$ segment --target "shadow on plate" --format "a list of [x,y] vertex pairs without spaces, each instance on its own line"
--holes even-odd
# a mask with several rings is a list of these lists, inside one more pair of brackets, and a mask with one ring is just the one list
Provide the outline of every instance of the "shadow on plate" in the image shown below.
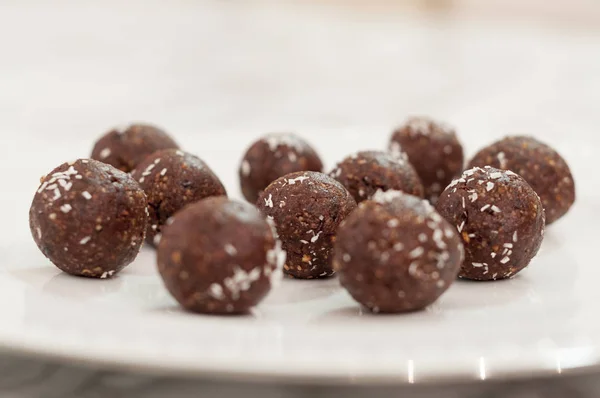
[[370,318],[379,322],[393,322],[393,323],[410,321],[416,319],[420,322],[425,322],[429,321],[436,322],[442,321],[446,316],[445,312],[437,302],[421,310],[402,313],[374,313],[367,308],[355,302],[350,305],[348,305],[328,311],[310,320],[310,323],[317,323],[321,324],[334,323],[338,323],[341,321],[351,321],[355,320],[368,321]]
[[113,278],[102,280],[72,276],[65,273],[60,273],[50,279],[43,285],[42,290],[45,293],[69,299],[75,299],[78,301],[84,301],[96,298],[117,292],[123,287],[122,278],[117,275]]
[[251,310],[244,313],[230,314],[210,314],[196,313],[184,310],[183,308],[176,304],[170,304],[151,309],[150,312],[172,316],[182,316],[191,319],[195,318],[205,320],[216,320],[220,321],[235,320],[255,320],[259,317]]

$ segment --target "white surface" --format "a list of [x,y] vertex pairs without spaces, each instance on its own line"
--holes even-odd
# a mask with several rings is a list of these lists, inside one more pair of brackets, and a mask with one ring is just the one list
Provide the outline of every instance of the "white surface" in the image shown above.
[[[284,379],[332,382],[415,382],[488,379],[556,373],[600,365],[599,291],[596,246],[600,189],[595,164],[599,148],[597,100],[600,88],[597,32],[554,31],[539,27],[468,22],[446,18],[353,15],[268,5],[264,2],[180,1],[176,2],[107,1],[90,6],[75,2],[4,2],[0,4],[0,128],[4,181],[0,203],[4,210],[0,241],[0,346],[73,360],[126,366],[145,370],[268,380]],[[112,281],[90,281],[59,274],[37,250],[28,232],[27,211],[39,177],[63,161],[88,155],[94,139],[111,125],[130,120],[149,120],[169,129],[186,149],[203,157],[223,179],[233,197],[238,195],[236,169],[244,148],[260,133],[281,129],[294,129],[315,143],[329,166],[349,152],[364,148],[383,148],[392,125],[415,113],[432,115],[456,125],[469,153],[507,132],[529,132],[554,145],[570,161],[578,188],[578,201],[569,216],[548,229],[543,249],[529,268],[513,280],[494,283],[457,282],[441,300],[426,311],[402,316],[365,315],[338,286],[336,281],[286,281],[248,318],[194,316],[180,312],[161,285],[155,272],[152,252],[144,251],[137,262]]]

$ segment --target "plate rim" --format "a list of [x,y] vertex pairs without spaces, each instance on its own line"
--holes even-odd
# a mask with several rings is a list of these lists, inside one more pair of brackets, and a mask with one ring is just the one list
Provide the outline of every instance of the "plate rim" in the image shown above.
[[[493,357],[486,357],[487,366],[494,369],[493,373],[483,377],[475,371],[468,371],[472,358],[468,360],[452,361],[456,366],[452,366],[448,361],[441,361],[433,366],[431,361],[419,373],[418,378],[410,380],[404,371],[391,372],[389,368],[382,367],[373,372],[341,370],[323,373],[305,366],[298,372],[299,366],[283,366],[295,362],[287,360],[265,366],[248,361],[233,363],[225,359],[216,362],[198,361],[191,363],[187,360],[170,361],[168,365],[161,364],[160,354],[137,350],[136,355],[127,355],[131,350],[120,351],[115,349],[106,350],[104,354],[96,350],[89,356],[89,347],[76,341],[53,345],[36,338],[24,339],[4,334],[0,328],[0,353],[6,353],[33,359],[40,358],[58,362],[58,364],[75,364],[87,367],[160,377],[173,377],[185,379],[208,379],[220,381],[247,382],[262,384],[274,384],[338,386],[356,385],[361,386],[432,386],[483,383],[489,384],[516,381],[588,375],[600,372],[600,352],[592,347],[593,358],[585,364],[560,368],[545,366],[539,366],[539,357],[522,361],[503,360]],[[532,362],[538,363],[538,366],[532,366]]]

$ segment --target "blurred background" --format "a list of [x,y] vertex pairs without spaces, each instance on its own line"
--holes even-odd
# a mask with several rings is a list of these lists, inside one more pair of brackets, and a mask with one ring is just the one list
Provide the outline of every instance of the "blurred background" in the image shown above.
[[[88,156],[95,139],[113,126],[131,121],[148,121],[163,127],[175,136],[182,146],[205,159],[223,180],[229,191],[238,196],[237,167],[244,150],[257,136],[270,131],[296,131],[315,143],[330,167],[350,151],[367,148],[384,148],[393,127],[410,115],[428,115],[455,125],[469,155],[491,140],[509,133],[531,133],[557,147],[567,159],[594,158],[594,145],[582,146],[578,140],[599,144],[597,107],[600,89],[600,1],[588,0],[403,0],[243,0],[115,0],[93,1],[57,0],[0,0],[0,147],[5,151],[22,155],[23,165],[0,158],[4,170],[17,170],[23,184],[5,184],[0,206],[14,210],[4,215],[5,225],[15,225],[14,242],[30,237],[24,221],[29,203],[14,198],[30,198],[40,176],[65,160]],[[0,390],[22,397],[60,389],[62,396],[92,395],[114,376],[134,394],[138,384],[150,392],[155,379],[145,377],[142,383],[131,375],[93,371],[77,373],[56,363],[2,358],[0,378]],[[564,381],[564,390],[556,384],[542,396],[575,391],[580,396],[594,396],[598,390],[592,378]],[[493,393],[536,397],[545,382],[532,381],[518,386],[493,385]],[[597,181],[586,181],[585,192],[596,198],[599,191]],[[585,172],[582,160],[573,169],[575,176]],[[275,389],[270,392],[279,397],[292,390]],[[2,241],[0,250],[7,252],[12,242]],[[418,396],[436,396],[431,387]],[[14,374],[34,374],[29,378],[17,379]],[[186,381],[187,392],[198,391]],[[174,392],[178,381],[169,379]],[[468,386],[469,394],[480,388]]]
[[[592,0],[555,1],[395,0],[348,1],[334,0],[245,0],[129,0],[84,1],[2,0],[0,4],[0,129],[5,150],[21,151],[38,160],[23,171],[33,181],[26,194],[33,190],[38,177],[66,159],[88,156],[95,139],[113,126],[132,121],[145,121],[157,124],[173,134],[183,147],[205,159],[223,180],[234,196],[238,194],[237,165],[246,147],[260,134],[273,131],[295,131],[312,141],[323,154],[328,167],[354,149],[384,148],[392,128],[410,115],[428,115],[455,125],[469,155],[491,140],[509,133],[530,133],[558,148],[567,159],[593,155],[573,146],[572,131],[598,143],[595,115],[600,83],[597,73],[600,68],[600,3]],[[228,136],[225,145],[218,137]]]

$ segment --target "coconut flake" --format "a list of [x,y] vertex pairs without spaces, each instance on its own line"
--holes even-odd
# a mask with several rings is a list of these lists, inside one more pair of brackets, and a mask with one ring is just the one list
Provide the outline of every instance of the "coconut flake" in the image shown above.
[[60,209],[61,211],[66,214],[70,212],[72,210],[72,206],[69,204],[65,204],[60,207]]
[[399,220],[397,219],[391,219],[387,222],[387,226],[390,228],[395,228],[399,226],[400,224]]
[[249,162],[246,160],[244,160],[241,167],[242,175],[246,177],[250,175],[251,171],[251,167]]
[[295,185],[297,181],[298,182],[301,183],[310,178],[307,176],[299,176],[299,177],[292,179],[288,179],[287,181],[289,185]]
[[80,240],[79,244],[81,245],[85,245],[91,240],[91,236],[88,236],[84,237],[84,238]]
[[224,248],[225,252],[231,256],[234,256],[238,254],[238,253],[237,249],[231,244],[229,243],[224,246]]
[[505,158],[505,153],[501,151],[497,154],[497,158],[501,169],[505,169],[507,167],[506,156]]
[[377,203],[382,204],[390,203],[394,200],[403,197],[405,193],[401,192],[403,191],[393,190],[384,191],[380,189],[370,198]]
[[263,199],[265,200],[265,205],[266,207],[273,208],[274,204],[272,198],[272,194],[269,194],[269,197],[267,199]]
[[105,159],[109,157],[111,154],[111,149],[109,148],[105,148],[100,151],[99,155],[101,159]]
[[413,259],[422,256],[424,253],[424,248],[419,246],[411,251],[409,254],[409,258]]

